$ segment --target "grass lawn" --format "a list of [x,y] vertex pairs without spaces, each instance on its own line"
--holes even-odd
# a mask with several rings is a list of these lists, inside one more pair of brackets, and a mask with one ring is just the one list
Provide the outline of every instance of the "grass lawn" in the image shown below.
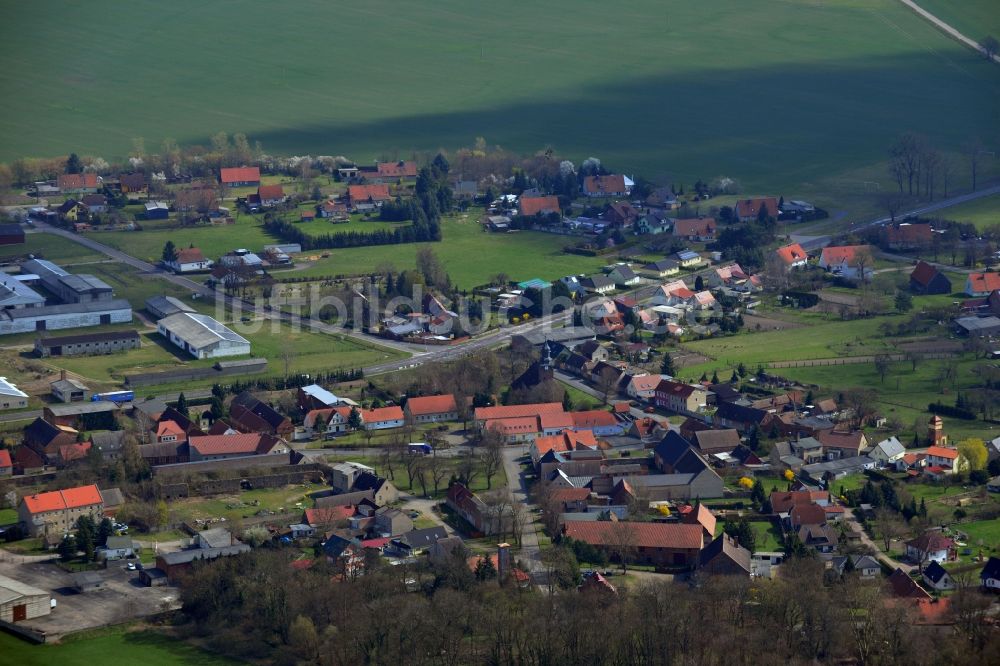
[[586,409],[586,405],[596,406],[600,404],[601,400],[590,395],[568,384],[563,383],[563,387],[570,396],[574,410],[579,410]]
[[604,258],[566,254],[561,250],[575,238],[537,232],[520,232],[505,234],[490,234],[483,231],[479,223],[481,208],[445,217],[442,221],[442,241],[438,243],[390,245],[330,250],[330,256],[310,263],[305,269],[294,273],[296,277],[360,274],[370,272],[380,265],[391,265],[400,270],[415,268],[417,251],[425,245],[431,247],[440,259],[456,285],[466,289],[486,283],[495,275],[502,272],[519,280],[537,277],[550,280],[570,274],[597,271],[606,263]]
[[[294,331],[287,325],[269,321],[253,323],[237,327],[237,332],[250,340],[254,357],[266,357],[269,361],[268,370],[256,376],[276,376],[285,374],[283,354],[286,349],[292,352],[289,362],[289,373],[310,372],[362,367],[383,361],[401,357],[402,353],[386,348],[377,347],[349,338],[308,331]],[[189,357],[168,343],[157,332],[144,332],[142,336],[142,347],[137,350],[102,356],[50,358],[43,361],[53,368],[64,368],[91,380],[115,383],[121,382],[125,374],[144,372],[156,372],[184,367],[206,367],[215,364],[215,359],[196,359]],[[179,390],[192,386],[209,386],[214,380],[188,382],[175,388]],[[156,393],[166,392],[169,384],[155,386]],[[139,391],[154,390],[153,386]],[[260,330],[247,330],[252,327]]]
[[0,525],[5,525],[15,523],[18,521],[17,510],[13,508],[4,508],[0,510]]
[[309,494],[323,489],[326,487],[318,484],[297,484],[285,487],[256,489],[238,493],[207,497],[179,499],[170,503],[169,508],[173,519],[188,521],[198,518],[214,518],[225,517],[228,522],[253,516],[257,512],[263,510],[292,512],[312,507],[314,503]]
[[252,215],[237,214],[234,225],[218,226],[202,225],[171,229],[161,228],[138,231],[120,231],[92,234],[91,238],[125,252],[137,258],[154,263],[160,260],[165,243],[169,240],[173,241],[177,247],[184,248],[193,245],[201,249],[204,255],[214,260],[225,253],[238,248],[245,248],[259,253],[265,245],[281,242],[264,232],[262,222]]
[[[1000,225],[1000,195],[993,195],[936,211],[933,216],[944,218],[959,222],[975,224],[978,229],[983,230],[989,227]],[[954,287],[960,288],[964,281],[957,282],[949,276]]]
[[0,246],[0,263],[22,258],[29,254],[44,258],[64,265],[86,263],[106,260],[106,256],[91,251],[70,240],[61,237],[43,233],[26,233],[24,245]]
[[992,35],[1000,40],[1000,13],[995,0],[917,0],[921,7],[958,30],[974,41],[978,41],[987,35]]
[[952,526],[953,528],[966,533],[969,536],[968,545],[974,548],[982,541],[983,547],[995,552],[1000,548],[1000,520],[985,520],[958,524]]
[[[481,135],[491,144],[531,153],[549,146],[578,162],[593,154],[622,171],[688,184],[722,174],[741,180],[745,190],[805,197],[830,210],[876,208],[877,192],[866,193],[864,181],[890,182],[881,162],[893,137],[906,128],[953,152],[972,136],[992,136],[998,87],[993,67],[893,0],[815,3],[718,0],[695,2],[639,0],[616,10],[614,22],[601,3],[577,3],[570,12],[561,2],[466,3],[459,0],[404,4],[383,0],[352,4],[310,1],[293,13],[274,3],[248,3],[234,14],[227,3],[140,1],[131,12],[105,11],[65,0],[42,3],[4,3],[0,19],[8,28],[0,53],[8,65],[0,75],[7,103],[0,129],[0,159],[70,153],[122,158],[141,136],[148,151],[158,151],[164,137],[206,145],[216,132],[243,132],[270,154],[346,155],[362,163],[471,144]],[[341,52],[372,54],[345,65],[340,59],[317,57],[311,45],[333,41]],[[129,69],[120,68],[122,40],[141,38],[144,47],[129,55]],[[219,83],[246,79],[246,58],[253,60],[256,86],[228,85],[220,97]],[[75,35],[89,35],[87,58],[78,57]],[[205,46],[197,51],[176,48],[181,39]],[[782,92],[762,99],[761,90]]]
[[0,652],[4,662],[21,666],[46,666],[57,663],[63,666],[90,666],[95,663],[139,663],[150,666],[220,666],[241,663],[218,656],[179,640],[150,631],[128,631],[119,627],[70,637],[58,644],[46,645],[34,645],[5,633],[0,633]]
[[767,552],[781,551],[783,548],[782,536],[780,530],[776,524],[772,522],[763,522],[755,521],[749,523],[754,531],[756,539],[755,551],[760,552],[760,551]]

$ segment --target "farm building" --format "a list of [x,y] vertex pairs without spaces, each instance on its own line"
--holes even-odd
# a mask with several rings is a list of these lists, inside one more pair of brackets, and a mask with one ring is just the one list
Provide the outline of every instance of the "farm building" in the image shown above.
[[952,287],[950,280],[940,271],[926,262],[920,261],[913,270],[910,276],[910,289],[916,293],[928,295],[943,294],[951,293]]
[[176,249],[176,258],[172,261],[164,262],[167,267],[178,273],[184,273],[208,270],[213,266],[213,262],[205,257],[200,249],[195,247]]
[[22,391],[4,377],[0,377],[0,410],[26,408],[28,403],[28,395]]
[[251,343],[211,317],[197,313],[181,312],[162,319],[157,324],[158,332],[177,346],[183,349],[197,358],[211,358],[249,354]]
[[39,338],[35,340],[34,352],[40,357],[92,355],[105,354],[140,348],[140,338],[138,332],[133,331],[120,331],[97,334],[86,334],[48,338]]
[[23,227],[18,224],[0,224],[0,245],[6,245],[23,244],[25,241],[25,233]]
[[18,509],[19,522],[24,526],[30,536],[51,535],[61,535],[71,529],[81,515],[89,515],[98,523],[103,517],[103,499],[96,485],[88,485],[56,491],[41,493],[22,497]]
[[86,402],[89,398],[90,392],[86,386],[80,382],[74,379],[65,377],[65,370],[61,379],[55,381],[50,384],[51,393],[56,400],[63,403],[76,402]]
[[221,183],[227,187],[259,186],[261,179],[259,167],[236,167],[234,168],[222,168],[220,172]]
[[146,300],[144,309],[156,319],[161,319],[175,314],[187,312],[195,312],[195,310],[178,299],[171,296],[155,296]]
[[144,203],[145,215],[145,219],[149,220],[166,219],[169,217],[169,207],[166,203],[159,201],[149,201]]
[[87,303],[97,301],[110,301],[113,297],[113,291],[112,287],[97,277],[87,274],[72,274],[53,262],[42,259],[32,259],[23,263],[22,270],[38,276],[45,288],[56,296],[64,303]]
[[5,311],[43,307],[45,303],[45,298],[33,290],[16,277],[6,274],[0,274],[0,309]]
[[47,615],[51,612],[51,595],[47,591],[36,588],[6,576],[0,575],[0,621],[7,622],[16,622],[28,620]]
[[0,313],[0,335],[114,324],[130,323],[132,319],[132,309],[128,301],[123,299],[78,303],[10,310]]

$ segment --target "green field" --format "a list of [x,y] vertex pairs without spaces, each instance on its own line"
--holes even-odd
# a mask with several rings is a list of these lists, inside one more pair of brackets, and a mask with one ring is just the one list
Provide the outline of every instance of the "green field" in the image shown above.
[[[724,174],[739,179],[747,189],[809,197],[831,209],[847,208],[846,197],[866,199],[863,171],[882,162],[893,138],[904,130],[923,134],[944,150],[956,151],[972,136],[992,137],[1000,82],[995,69],[892,0],[833,0],[821,3],[786,0],[642,0],[615,7],[612,20],[607,3],[514,0],[506,3],[471,3],[454,0],[348,3],[304,0],[291,7],[272,2],[133,1],[126,12],[107,0],[86,4],[56,1],[2,4],[1,84],[6,107],[0,119],[0,159],[77,153],[111,158],[125,156],[138,136],[152,152],[165,137],[204,145],[215,132],[244,132],[271,154],[346,155],[362,163],[471,144],[481,135],[491,144],[529,153],[549,146],[578,161],[592,155],[627,172],[688,183]],[[334,44],[340,57],[317,52],[319,44]],[[122,44],[142,44],[123,59]]]
[[48,645],[33,645],[6,633],[0,632],[0,663],[22,666],[48,666],[52,664],[63,666],[91,666],[96,663],[103,663],[109,666],[120,664],[142,664],[146,666],[230,666],[238,662],[215,655],[179,640],[149,631],[130,632],[119,629],[111,629],[67,639],[60,644]]
[[969,538],[968,545],[973,546],[978,545],[981,540],[984,547],[992,551],[996,551],[1000,546],[1000,520],[985,520],[958,524],[952,527],[968,534]]
[[[238,327],[236,331],[251,341],[252,355],[269,359],[268,371],[259,376],[281,376],[285,371],[282,356],[285,350],[292,352],[289,364],[289,373],[310,373],[341,369],[353,369],[401,357],[401,352],[365,344],[350,338],[309,331],[293,331],[289,326],[268,321],[258,321],[245,325],[254,329]],[[193,359],[171,345],[156,332],[146,332],[142,335],[142,347],[137,350],[101,356],[52,358],[43,360],[50,367],[66,369],[86,379],[103,383],[121,383],[125,374],[156,372],[184,367],[204,367],[213,365],[216,361],[212,359]],[[211,379],[200,382],[191,382],[174,388],[181,390],[186,386],[212,384]],[[168,385],[141,389],[147,391],[165,392]]]
[[995,195],[935,211],[933,216],[965,223],[975,224],[978,230],[983,230],[987,228],[1000,226],[1000,195]]
[[1000,40],[1000,10],[995,0],[916,0],[920,6],[977,42],[988,34]]
[[187,247],[193,245],[201,249],[205,256],[214,260],[233,249],[245,248],[259,253],[265,245],[281,242],[264,232],[262,224],[255,216],[243,214],[235,216],[236,224],[224,226],[198,226],[167,229],[158,227],[154,230],[109,232],[91,235],[95,240],[126,252],[135,257],[153,263],[160,261],[165,243],[169,240],[173,241],[177,247]]
[[107,260],[105,256],[91,251],[68,239],[50,234],[36,233],[26,233],[24,245],[3,246],[0,250],[0,263],[25,258],[29,253],[62,264],[69,262],[80,264]]

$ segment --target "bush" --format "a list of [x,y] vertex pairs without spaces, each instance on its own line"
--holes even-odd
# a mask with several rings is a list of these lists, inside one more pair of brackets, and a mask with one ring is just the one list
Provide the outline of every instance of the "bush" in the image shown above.
[[975,420],[976,416],[972,411],[962,408],[940,403],[929,403],[928,409],[931,413],[958,418],[964,420]]

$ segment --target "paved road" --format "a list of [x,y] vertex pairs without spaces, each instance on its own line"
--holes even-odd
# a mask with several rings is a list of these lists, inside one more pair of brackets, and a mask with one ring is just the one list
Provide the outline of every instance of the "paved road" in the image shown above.
[[[979,44],[979,43],[963,34],[953,27],[921,7],[917,3],[912,0],[899,0],[903,4],[931,23],[950,37],[971,48],[985,57],[987,55],[985,50]],[[994,54],[990,56],[992,61],[1000,64],[1000,55]]]
[[864,530],[851,511],[848,509],[846,520],[855,525],[854,529],[856,529],[860,535],[862,543],[873,551],[877,559],[885,564],[890,568],[894,570],[898,567],[908,574],[912,572],[917,567],[893,559],[883,552],[880,547]]
[[[536,523],[532,521],[527,523],[522,530],[522,538],[519,558],[535,583],[541,585],[545,582],[545,568],[541,561],[541,551],[539,546]],[[526,507],[530,507],[528,494],[527,483],[518,460],[525,452],[521,446],[507,448],[503,451],[504,469],[510,490],[515,502],[522,502]],[[534,518],[535,514],[529,509],[528,518]]]

